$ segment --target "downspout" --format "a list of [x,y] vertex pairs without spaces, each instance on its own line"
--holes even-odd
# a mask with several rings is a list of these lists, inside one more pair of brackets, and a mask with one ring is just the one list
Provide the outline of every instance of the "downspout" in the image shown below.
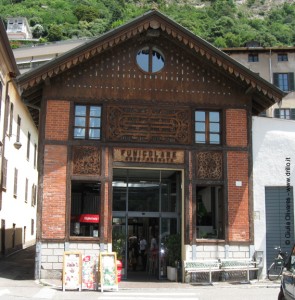
[[3,195],[2,187],[3,173],[3,169],[5,149],[5,144],[7,127],[8,103],[8,96],[9,86],[13,80],[16,76],[17,75],[13,72],[9,72],[8,74],[11,79],[6,82],[5,92],[4,111],[4,120],[3,124],[2,141],[0,141],[2,149],[1,154],[1,164],[0,175],[1,173],[0,181],[1,179],[0,186],[0,210],[2,210],[2,193]]
[[270,78],[269,82],[272,83],[273,83],[272,72],[272,62],[271,57],[272,53],[270,48],[269,53],[269,78]]

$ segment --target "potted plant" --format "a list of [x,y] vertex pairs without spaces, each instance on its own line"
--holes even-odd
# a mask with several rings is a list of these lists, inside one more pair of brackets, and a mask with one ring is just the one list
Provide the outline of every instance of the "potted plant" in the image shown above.
[[113,229],[112,240],[112,250],[117,253],[117,260],[121,261],[122,265],[122,276],[126,275],[125,274],[125,254],[126,240],[126,236],[124,232],[117,228],[114,231]]
[[175,234],[167,237],[165,243],[167,262],[167,278],[172,281],[176,281],[177,279],[177,268],[179,265],[181,261],[181,238],[180,234]]

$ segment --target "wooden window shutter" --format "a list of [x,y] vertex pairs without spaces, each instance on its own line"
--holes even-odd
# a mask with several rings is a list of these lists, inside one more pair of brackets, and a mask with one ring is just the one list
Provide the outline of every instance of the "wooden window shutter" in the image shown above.
[[274,112],[274,117],[276,118],[280,118],[280,109],[275,109]]
[[289,91],[294,91],[294,73],[289,73]]
[[273,84],[277,87],[279,87],[278,73],[274,73],[273,76]]

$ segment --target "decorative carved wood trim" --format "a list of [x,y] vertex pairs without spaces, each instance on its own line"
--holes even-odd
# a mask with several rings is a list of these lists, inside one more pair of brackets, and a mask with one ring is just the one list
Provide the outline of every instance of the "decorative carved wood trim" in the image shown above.
[[200,179],[221,180],[223,177],[222,168],[223,170],[222,152],[215,152],[209,151],[211,152],[200,152],[196,154],[197,165],[197,178]]
[[97,39],[97,43],[89,43],[88,47],[81,48],[81,52],[76,52],[71,56],[59,60],[48,69],[41,70],[40,72],[25,80],[21,84],[21,88],[25,90],[43,81],[47,78],[50,78],[87,60],[100,53],[105,51],[114,46],[124,42],[150,29],[157,30],[161,30],[186,46],[198,53],[204,58],[238,78],[254,88],[263,95],[267,96],[277,102],[282,97],[276,92],[271,90],[263,81],[258,82],[256,78],[247,71],[237,65],[233,62],[222,57],[214,48],[209,46],[201,39],[191,34],[185,32],[172,24],[160,15],[152,15],[146,18],[143,17],[141,21],[135,22],[130,26],[123,26],[123,29],[118,28],[113,35],[108,34],[102,37]]
[[113,106],[109,106],[107,112],[107,141],[139,142],[144,143],[155,143],[178,144],[189,144],[191,140],[191,113],[189,109],[177,109],[162,107],[133,107]]
[[100,149],[96,147],[90,146],[75,146],[72,148],[73,154],[73,165],[72,171],[73,175],[100,175],[100,167],[101,169],[100,162]]

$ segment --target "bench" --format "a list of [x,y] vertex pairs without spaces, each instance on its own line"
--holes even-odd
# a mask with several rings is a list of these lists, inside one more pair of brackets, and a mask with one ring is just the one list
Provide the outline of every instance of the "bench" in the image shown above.
[[238,258],[236,259],[220,259],[221,266],[220,267],[221,271],[227,272],[242,271],[246,271],[247,273],[247,282],[250,282],[250,271],[255,271],[259,270],[258,264],[252,259],[250,258],[242,259],[244,258]]
[[217,272],[221,271],[220,267],[221,265],[220,261],[218,259],[214,260],[202,260],[188,261],[184,261],[183,268],[185,278],[188,273],[190,275],[194,273],[205,273],[209,272],[209,283],[212,284],[212,272]]
[[239,258],[235,259],[224,259],[206,260],[184,261],[183,268],[185,279],[187,274],[200,273],[209,273],[209,283],[212,284],[212,272],[222,272],[227,273],[225,272],[247,271],[247,282],[250,282],[250,271],[255,271],[259,270],[258,264],[254,260],[250,258]]

